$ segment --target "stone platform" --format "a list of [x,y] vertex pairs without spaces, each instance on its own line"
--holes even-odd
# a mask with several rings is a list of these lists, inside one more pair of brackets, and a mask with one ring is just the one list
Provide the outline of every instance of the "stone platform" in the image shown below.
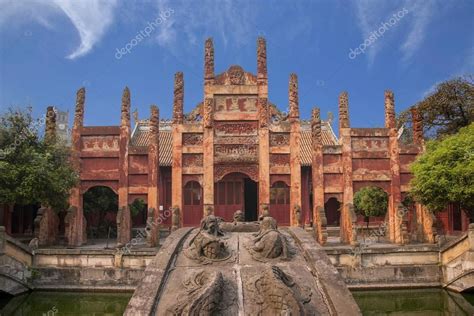
[[[249,232],[227,231],[215,240],[212,235],[204,235],[202,229],[182,228],[170,235],[155,258],[146,269],[145,276],[130,301],[125,315],[202,315],[249,315],[360,315],[359,309],[343,280],[332,265],[324,251],[307,232],[300,228],[287,228],[265,232]],[[198,245],[207,245],[200,249]]]

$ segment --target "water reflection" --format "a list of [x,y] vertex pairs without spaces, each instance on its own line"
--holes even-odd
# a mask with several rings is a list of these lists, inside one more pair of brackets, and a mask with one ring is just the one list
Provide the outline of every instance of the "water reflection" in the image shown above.
[[122,315],[131,297],[132,293],[93,293],[71,292],[46,292],[36,291],[31,293],[12,298],[4,308],[0,311],[0,315],[24,316],[33,315],[46,315],[50,316],[61,315]]
[[400,290],[356,291],[352,292],[353,296],[360,307],[364,315],[425,315],[474,315],[474,307],[469,301],[473,302],[474,294],[469,294],[463,295],[439,289],[422,289],[418,290]]

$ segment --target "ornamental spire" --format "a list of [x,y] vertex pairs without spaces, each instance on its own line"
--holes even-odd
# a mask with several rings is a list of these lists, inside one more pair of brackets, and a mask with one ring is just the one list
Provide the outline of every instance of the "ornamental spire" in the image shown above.
[[339,128],[348,128],[350,127],[349,118],[348,108],[349,104],[348,99],[348,93],[345,91],[339,95]]
[[266,46],[266,42],[264,38],[263,37],[259,37],[257,41],[257,77],[260,78],[267,78],[267,61]]
[[174,92],[173,115],[173,123],[178,124],[182,124],[183,122],[183,116],[184,94],[184,84],[183,73],[178,71],[175,75],[174,88]]
[[74,119],[74,123],[73,128],[78,128],[83,126],[84,113],[85,95],[85,89],[86,88],[82,87],[78,90],[77,89],[76,98],[75,112]]
[[212,38],[208,38],[205,43],[205,56],[204,75],[204,79],[207,80],[212,80],[214,77],[214,49],[213,42]]
[[390,90],[386,90],[385,93],[385,127],[388,128],[395,128],[395,113],[394,96],[393,92]]
[[298,82],[297,75],[293,73],[290,75],[289,86],[289,117],[290,119],[295,118],[299,118],[299,110],[298,89]]

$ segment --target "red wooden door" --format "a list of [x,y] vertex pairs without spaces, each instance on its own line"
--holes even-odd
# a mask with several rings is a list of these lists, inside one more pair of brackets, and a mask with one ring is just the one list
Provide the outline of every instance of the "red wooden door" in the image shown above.
[[184,186],[183,191],[183,226],[198,226],[203,216],[202,191],[202,189],[199,183],[195,181],[190,181]]
[[270,190],[270,209],[269,209],[271,216],[277,220],[278,225],[290,225],[290,191],[288,186],[283,181],[279,181],[274,183]]
[[214,197],[215,201],[215,215],[221,217],[226,221],[233,221],[233,214],[238,210],[244,211],[243,209],[244,197],[243,187],[244,189],[242,176],[234,176],[230,175],[232,176],[227,176],[219,182],[215,184],[215,193]]

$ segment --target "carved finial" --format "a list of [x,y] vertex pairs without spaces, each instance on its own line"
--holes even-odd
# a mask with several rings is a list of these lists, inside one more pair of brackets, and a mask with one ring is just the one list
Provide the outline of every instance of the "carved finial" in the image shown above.
[[345,91],[339,95],[339,128],[349,128],[350,126],[349,120],[348,105],[348,93]]
[[45,134],[45,138],[48,140],[52,140],[55,138],[56,134],[56,113],[53,106],[48,106],[47,108],[46,119]]
[[299,118],[299,110],[298,91],[298,84],[297,75],[293,73],[290,75],[289,88],[289,118]]
[[135,124],[137,123],[139,119],[138,111],[137,107],[132,113]]
[[260,97],[257,101],[259,117],[260,128],[264,128],[268,126],[269,117],[268,108],[268,102],[267,98]]
[[330,111],[328,111],[327,116],[327,122],[328,124],[332,124],[332,122],[334,118],[333,113]]
[[129,126],[130,124],[130,103],[131,105],[130,96],[130,91],[128,87],[125,87],[123,91],[122,97],[121,112],[121,125],[125,126]]
[[311,131],[312,129],[312,140],[313,148],[315,148],[319,145],[322,144],[321,133],[321,128],[320,109],[316,107],[312,109]]
[[214,99],[212,98],[205,98],[204,102],[203,115],[203,123],[205,128],[212,128],[213,122],[213,117]]
[[266,46],[266,42],[264,38],[263,37],[259,37],[257,41],[257,74],[258,78],[267,78],[267,61]]
[[182,124],[183,122],[183,116],[184,94],[184,84],[183,73],[178,71],[175,75],[174,89],[174,93],[173,116],[173,123],[178,124]]
[[159,110],[157,106],[155,105],[151,105],[150,127],[150,133],[153,135],[157,135],[159,131]]
[[86,88],[82,87],[77,91],[76,96],[76,104],[75,109],[74,124],[74,128],[78,128],[83,126],[84,113],[85,95],[85,89]]
[[208,38],[205,43],[205,70],[204,78],[207,79],[213,79],[214,77],[214,50],[212,38]]
[[416,144],[422,144],[424,140],[423,135],[423,130],[422,117],[417,108],[413,107],[409,110],[411,111],[412,119],[413,138],[413,142]]
[[394,96],[393,92],[390,90],[386,90],[385,93],[385,127],[388,128],[395,128],[395,113]]

